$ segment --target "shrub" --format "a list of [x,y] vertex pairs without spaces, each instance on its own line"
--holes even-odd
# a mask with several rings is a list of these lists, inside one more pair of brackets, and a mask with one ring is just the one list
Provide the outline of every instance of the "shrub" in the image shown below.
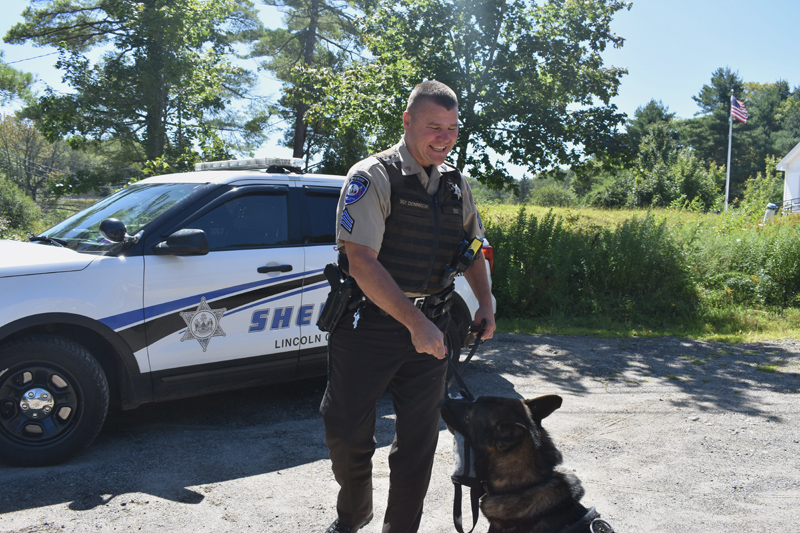
[[698,282],[705,288],[722,292],[721,297],[733,303],[760,306],[797,306],[800,302],[800,270],[797,266],[800,262],[800,232],[792,218],[784,219],[777,217],[766,226],[762,227],[753,225],[726,232],[709,235],[704,239],[704,245],[696,250],[694,261],[697,271]]
[[529,204],[545,207],[569,207],[573,205],[577,202],[577,196],[571,191],[555,183],[551,183],[535,189],[531,192],[528,201]]
[[776,162],[777,162],[775,157],[768,156],[766,160],[766,170],[764,173],[758,172],[755,178],[748,179],[745,183],[745,189],[740,207],[743,211],[760,219],[763,215],[767,204],[771,202],[779,204],[783,201],[784,177],[775,170]]
[[583,227],[569,229],[562,218],[550,212],[540,219],[527,213],[523,207],[513,220],[489,217],[485,221],[486,235],[495,250],[495,268],[493,278],[493,291],[498,301],[498,315],[502,318],[535,318],[553,315],[575,317],[603,314],[621,321],[662,323],[680,321],[690,316],[696,306],[698,297],[691,277],[682,258],[682,251],[671,235],[665,220],[658,222],[650,215],[626,220],[615,228]]
[[679,321],[688,318],[695,309],[698,296],[681,250],[670,233],[665,219],[658,221],[649,214],[642,217],[633,217],[613,229],[603,229],[593,243],[589,254],[582,263],[584,272],[583,285],[584,299],[592,308],[592,312],[609,314],[624,322],[634,322],[644,317],[661,322]]
[[594,189],[587,197],[587,203],[595,207],[625,207],[634,208],[662,207],[695,203],[705,209],[711,208],[719,196],[718,185],[724,178],[722,171],[713,163],[706,165],[698,160],[691,151],[684,149],[677,152],[667,163],[658,161],[648,166],[644,165],[632,170],[622,170]]
[[0,237],[5,238],[22,235],[26,232],[31,231],[41,214],[40,210],[33,200],[20,190],[16,185],[4,178],[0,178],[0,218],[5,222],[0,225]]
[[533,215],[529,215],[524,207],[519,209],[516,218],[510,221],[503,218],[490,218],[484,220],[487,238],[496,251],[493,278],[493,291],[498,301],[498,312],[501,317],[518,318],[541,316],[568,310],[572,302],[569,296],[575,286],[584,244],[578,236],[565,228],[561,218],[548,213],[540,219]]

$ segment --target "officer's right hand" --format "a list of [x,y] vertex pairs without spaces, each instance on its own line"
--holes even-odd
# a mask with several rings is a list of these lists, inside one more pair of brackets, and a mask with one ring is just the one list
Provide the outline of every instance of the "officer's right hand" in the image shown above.
[[427,353],[432,355],[438,359],[444,359],[446,355],[446,349],[444,341],[444,335],[434,323],[429,320],[420,313],[422,319],[415,322],[413,327],[409,328],[412,342],[416,351],[420,353]]

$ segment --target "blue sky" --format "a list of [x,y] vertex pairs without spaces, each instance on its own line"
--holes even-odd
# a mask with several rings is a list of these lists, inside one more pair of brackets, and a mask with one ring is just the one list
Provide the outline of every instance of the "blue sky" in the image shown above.
[[[622,49],[608,49],[604,55],[607,64],[627,68],[629,73],[623,78],[619,96],[612,101],[624,112],[632,116],[636,108],[644,105],[651,99],[659,100],[680,118],[690,118],[699,110],[692,99],[710,79],[712,72],[719,67],[729,67],[747,82],[774,82],[780,79],[787,80],[792,88],[800,85],[800,63],[795,52],[800,35],[800,0],[658,0],[634,0],[631,10],[619,12],[612,23],[612,30],[626,39]],[[60,84],[60,75],[53,67],[57,55],[28,59],[49,53],[52,49],[2,44],[4,59],[16,68],[36,74],[42,82],[54,85]],[[20,14],[29,1],[23,0],[3,0],[6,15],[0,23],[0,32],[3,36],[13,24],[21,20]],[[261,88],[263,95],[277,97],[278,86],[264,76]],[[262,150],[272,155],[287,156],[289,151],[269,145]]]
[[728,67],[746,82],[768,83],[786,79],[792,88],[800,85],[800,63],[795,55],[800,37],[800,1],[796,0],[663,0],[634,0],[631,10],[619,12],[612,23],[612,30],[626,39],[623,48],[607,51],[604,56],[608,64],[628,68],[628,75],[623,78],[619,95],[614,101],[622,111],[632,115],[636,108],[646,104],[651,99],[660,100],[681,118],[691,118],[699,109],[692,99],[711,78],[713,71],[721,67]]

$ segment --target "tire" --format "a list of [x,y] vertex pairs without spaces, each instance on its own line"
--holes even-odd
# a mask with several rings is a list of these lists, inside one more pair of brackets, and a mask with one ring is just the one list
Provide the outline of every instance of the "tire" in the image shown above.
[[104,423],[109,403],[109,391],[106,377],[99,363],[80,345],[70,340],[56,336],[42,335],[9,342],[0,346],[0,446],[3,450],[0,462],[17,466],[43,466],[61,463],[82,451],[94,440]]

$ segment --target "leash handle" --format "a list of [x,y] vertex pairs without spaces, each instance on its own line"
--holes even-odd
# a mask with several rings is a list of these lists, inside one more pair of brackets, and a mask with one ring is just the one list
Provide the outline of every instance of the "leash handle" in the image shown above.
[[470,401],[474,401],[474,397],[471,393],[459,372],[459,368],[464,369],[474,355],[478,347],[481,343],[481,337],[485,331],[486,325],[486,319],[484,319],[478,324],[472,324],[469,329],[471,333],[476,333],[476,338],[468,355],[463,362],[459,365],[448,355],[448,363],[452,371],[452,375],[447,384],[447,391],[452,385],[454,380],[458,382],[459,388],[459,393],[465,398]]
[[478,342],[485,331],[486,327],[486,319],[482,319],[480,323],[476,325],[477,324],[472,324],[469,329],[470,332],[476,334],[476,342]]

